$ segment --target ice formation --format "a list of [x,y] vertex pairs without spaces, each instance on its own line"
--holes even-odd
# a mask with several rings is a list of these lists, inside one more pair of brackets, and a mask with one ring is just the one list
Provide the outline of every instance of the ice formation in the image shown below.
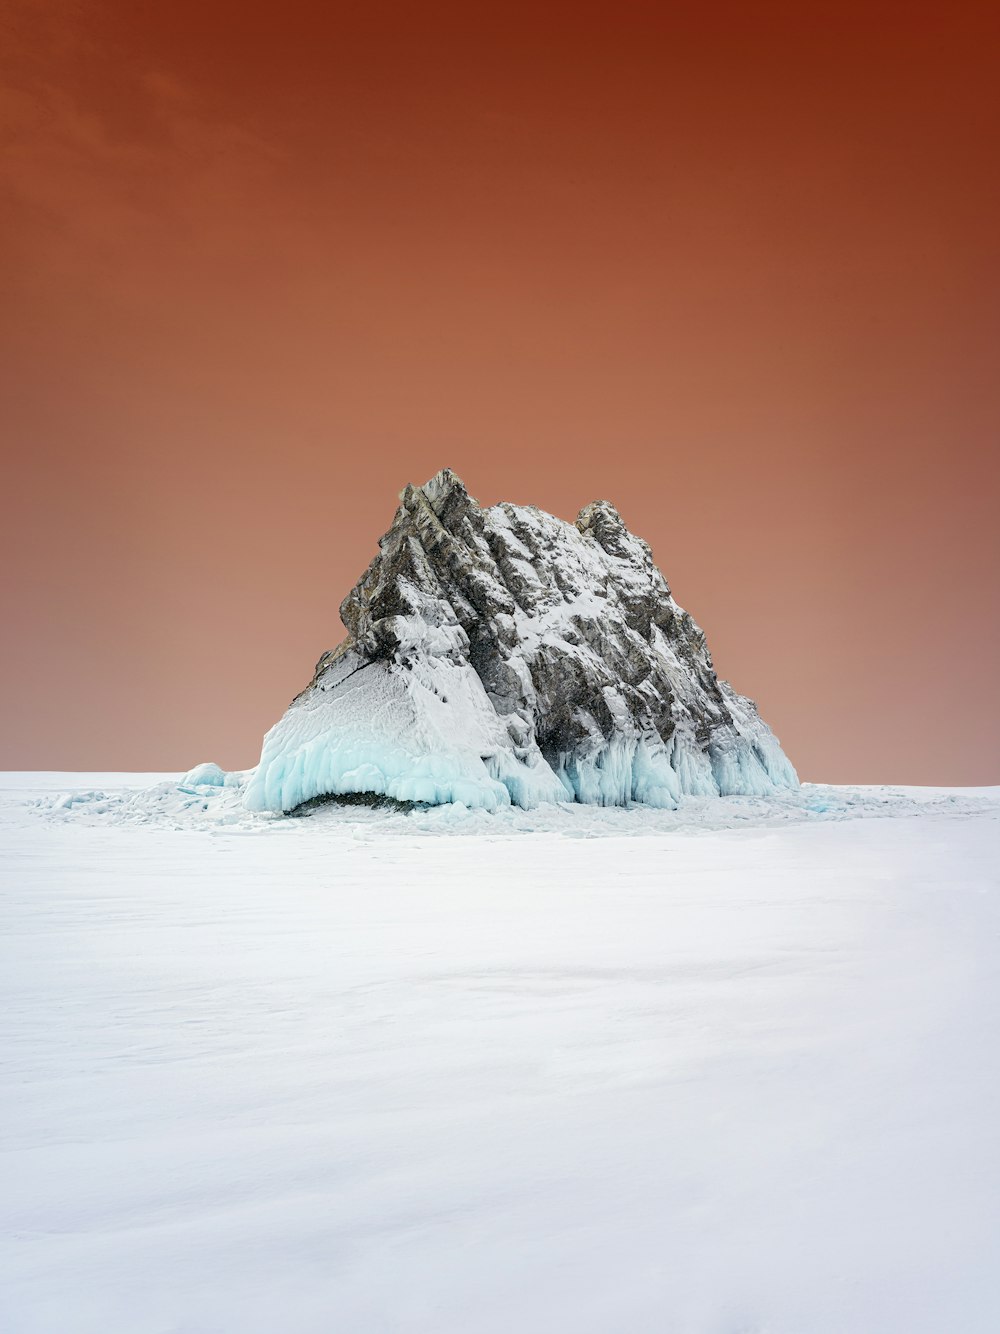
[[672,808],[683,795],[764,795],[797,785],[796,773],[753,704],[717,678],[702,630],[675,601],[645,542],[630,533],[610,502],[594,501],[571,524],[533,508],[506,504],[481,509],[455,474],[444,469],[423,487],[407,486],[377,556],[340,608],[348,637],[318,662],[313,679],[265,738],[260,762],[247,784],[244,801],[250,810],[287,811],[318,795],[368,792],[429,804],[454,802],[482,808],[570,801],[607,805],[647,804]]
[[196,787],[220,787],[226,785],[227,775],[218,764],[211,762],[205,762],[197,765],[181,777],[180,784],[181,788]]

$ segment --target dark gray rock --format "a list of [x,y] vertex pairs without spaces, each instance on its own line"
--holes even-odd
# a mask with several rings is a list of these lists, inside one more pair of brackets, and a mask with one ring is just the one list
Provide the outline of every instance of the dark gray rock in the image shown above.
[[532,507],[501,504],[482,510],[456,475],[446,468],[423,487],[407,486],[374,561],[340,606],[347,639],[320,659],[312,681],[268,738],[247,804],[280,810],[323,792],[376,791],[405,800],[463,800],[477,805],[565,798],[613,804],[642,799],[666,805],[685,793],[765,793],[796,784],[795,773],[752,704],[717,679],[704,634],[674,599],[645,542],[630,533],[610,501],[594,501],[570,525]]

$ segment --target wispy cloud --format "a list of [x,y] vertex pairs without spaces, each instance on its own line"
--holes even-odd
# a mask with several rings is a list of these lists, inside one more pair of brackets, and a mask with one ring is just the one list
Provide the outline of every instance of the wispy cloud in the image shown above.
[[63,4],[42,14],[21,4],[9,7],[5,15],[3,78],[0,87],[0,178],[4,199],[4,249],[13,262],[69,264],[84,259],[100,266],[121,263],[142,240],[214,247],[230,240],[241,215],[257,214],[282,161],[276,146],[211,106],[168,69],[128,69],[115,51],[88,32],[76,7]]

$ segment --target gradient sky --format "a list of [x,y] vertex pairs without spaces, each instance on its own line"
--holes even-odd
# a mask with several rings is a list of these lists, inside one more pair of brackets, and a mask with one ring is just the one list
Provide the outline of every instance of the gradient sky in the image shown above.
[[2,767],[180,769],[210,757],[231,768],[255,762],[261,737],[342,634],[337,605],[370,560],[402,486],[451,465],[480,500],[535,503],[566,518],[603,495],[651,545],[678,599],[705,628],[720,674],[757,699],[804,777],[828,781],[1000,782],[1000,173],[1000,7],[988,4],[420,3],[0,2],[3,146],[0,206],[0,429],[4,445]]

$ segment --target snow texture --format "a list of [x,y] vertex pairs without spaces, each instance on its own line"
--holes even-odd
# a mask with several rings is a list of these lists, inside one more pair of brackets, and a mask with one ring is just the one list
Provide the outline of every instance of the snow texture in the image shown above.
[[249,810],[287,811],[321,794],[374,793],[413,803],[455,803],[488,810],[572,801],[593,805],[675,807],[682,796],[765,795],[797,786],[796,774],[753,704],[717,679],[703,633],[674,600],[645,543],[631,534],[608,501],[594,502],[571,525],[531,507],[502,504],[482,510],[448,469],[421,488],[408,486],[378,556],[340,608],[349,638],[319,661],[313,680],[265,738],[259,765],[245,792]]
[[624,837],[875,818],[908,818],[928,813],[958,816],[982,813],[993,800],[993,789],[953,789],[805,784],[763,796],[685,797],[675,809],[643,805],[598,807],[577,803],[544,803],[529,810],[510,803],[494,811],[461,803],[415,804],[411,807],[358,806],[350,797],[322,799],[288,813],[248,811],[244,795],[254,770],[224,774],[224,782],[191,784],[190,774],[6,774],[11,790],[7,797],[10,807],[49,824],[156,826],[173,830],[235,831],[258,834],[293,831],[307,818],[317,827],[345,832],[354,839],[375,832],[381,838],[422,834],[501,837],[544,832],[579,838]]
[[330,805],[303,819],[250,814],[237,786],[190,785],[174,776],[60,775],[0,776],[0,1154],[0,1330],[14,1334],[602,1334],[993,1334],[1000,1326],[997,1016],[1000,1012],[1000,792],[804,787],[772,798],[691,798],[677,811],[553,805],[488,813],[449,806],[395,813]]

